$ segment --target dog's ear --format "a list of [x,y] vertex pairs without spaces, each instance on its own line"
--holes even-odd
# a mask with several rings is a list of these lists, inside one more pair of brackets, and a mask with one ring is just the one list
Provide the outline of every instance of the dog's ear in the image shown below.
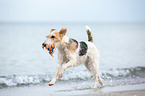
[[67,31],[67,28],[62,28],[59,33],[62,38],[66,33]]
[[54,31],[55,30],[57,29],[51,29],[50,32]]

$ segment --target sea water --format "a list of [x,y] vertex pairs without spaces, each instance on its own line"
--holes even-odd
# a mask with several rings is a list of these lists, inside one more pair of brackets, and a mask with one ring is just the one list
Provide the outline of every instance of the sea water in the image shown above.
[[[57,61],[57,49],[53,56],[55,57],[51,57],[47,51],[42,49],[42,43],[46,40],[45,36],[49,33],[51,28],[55,28],[59,31],[63,27],[67,27],[67,36],[75,39],[79,41],[88,41],[85,27],[86,24],[31,24],[25,24],[1,23],[0,26],[0,88],[12,88],[30,86],[40,85],[42,84],[47,85],[52,79],[56,69]],[[145,24],[88,24],[92,31],[93,35],[94,43],[100,52],[100,58],[99,73],[104,82],[104,86],[111,86],[139,84],[145,83]],[[58,80],[54,86],[52,91],[69,90],[78,90],[90,88],[93,84],[93,80],[92,76],[88,70],[87,70],[83,64],[76,67],[70,68],[66,70],[62,79]],[[65,87],[68,86],[70,87]]]

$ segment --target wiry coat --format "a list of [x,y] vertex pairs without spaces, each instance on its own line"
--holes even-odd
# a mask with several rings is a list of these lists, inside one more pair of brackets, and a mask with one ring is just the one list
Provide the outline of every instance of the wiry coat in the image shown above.
[[[74,39],[69,38],[66,36],[65,35],[67,30],[64,28],[63,27],[59,33],[61,35],[57,37],[59,39],[54,40],[52,40],[52,38],[45,41],[45,42],[42,44],[46,46],[50,44],[50,42],[52,42],[54,43],[56,48],[58,48],[58,62],[56,71],[54,76],[52,80],[49,84],[50,86],[55,84],[56,80],[58,75],[58,78],[62,78],[64,72],[67,68],[75,66],[82,64],[84,64],[89,71],[93,74],[95,83],[94,86],[96,88],[98,84],[99,81],[102,86],[103,84],[103,83],[98,72],[99,64],[99,52],[93,43],[93,40],[92,33],[89,27],[88,26],[86,27],[88,36],[88,41],[84,41],[78,42]],[[49,37],[53,36],[57,36],[59,34],[55,32],[54,31],[54,35],[52,31],[51,35],[49,33]],[[57,40],[58,42],[53,42]],[[51,31],[55,30],[56,29],[51,30]],[[61,40],[59,41],[58,40]]]

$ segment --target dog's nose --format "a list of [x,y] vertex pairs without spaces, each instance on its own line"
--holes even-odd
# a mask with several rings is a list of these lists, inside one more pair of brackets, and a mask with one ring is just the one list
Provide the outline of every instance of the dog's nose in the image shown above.
[[41,44],[45,47],[46,47],[46,44],[44,43]]

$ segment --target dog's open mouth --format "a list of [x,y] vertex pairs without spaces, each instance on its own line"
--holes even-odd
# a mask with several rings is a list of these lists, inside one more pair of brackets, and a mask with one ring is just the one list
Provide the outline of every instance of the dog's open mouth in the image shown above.
[[53,44],[49,45],[45,45],[47,46],[42,45],[43,50],[45,46],[45,49],[49,51],[49,54],[53,57],[54,57],[53,54],[55,51],[55,45]]

